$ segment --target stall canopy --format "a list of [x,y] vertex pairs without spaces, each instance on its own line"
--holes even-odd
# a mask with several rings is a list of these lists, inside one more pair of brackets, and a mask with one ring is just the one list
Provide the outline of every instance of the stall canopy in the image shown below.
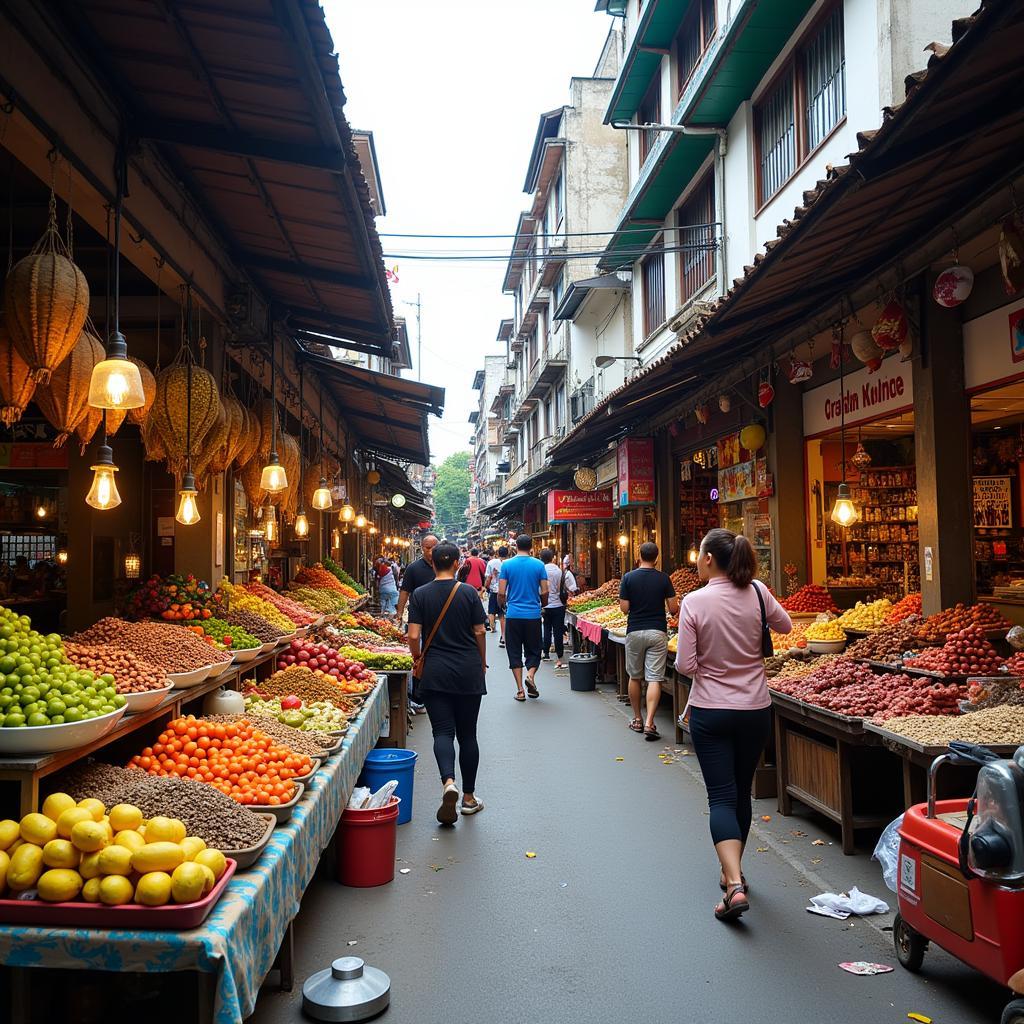
[[233,262],[257,282],[273,305],[286,313],[295,332],[308,331],[349,347],[391,357],[393,339],[393,314],[371,199],[343,107],[345,101],[333,42],[318,0],[193,0],[183,4],[160,0],[64,0],[56,6],[83,50],[126,114],[127,144],[152,143],[178,173],[224,238]]
[[416,488],[409,479],[406,471],[399,466],[387,461],[377,461],[374,466],[381,474],[381,487],[388,496],[398,493],[403,494],[407,500],[406,509],[411,505],[415,505],[419,508],[428,511],[425,495]]
[[300,348],[299,358],[305,363],[307,373],[311,368],[334,400],[357,437],[359,448],[367,453],[388,456],[423,465],[429,462],[427,416],[443,414],[445,393],[443,388],[376,372]]
[[1006,183],[1021,172],[1020,138],[1024,135],[1024,83],[1017,55],[1024,44],[1024,6],[987,0],[974,16],[954,22],[952,47],[936,45],[927,70],[908,77],[906,102],[885,111],[880,129],[858,135],[859,150],[803,195],[803,203],[732,287],[667,353],[597,405],[549,455],[553,464],[586,457],[603,450],[608,443],[665,408],[705,394],[738,369],[754,373],[772,345],[781,344],[815,320],[835,319],[854,302],[871,300],[883,274],[902,283],[948,252],[953,237],[949,229],[963,213],[992,198],[992,220],[1009,212]]

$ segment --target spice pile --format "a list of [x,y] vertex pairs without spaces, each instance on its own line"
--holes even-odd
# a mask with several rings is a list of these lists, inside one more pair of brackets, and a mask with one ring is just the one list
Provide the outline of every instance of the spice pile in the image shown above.
[[166,688],[171,685],[164,671],[125,650],[107,646],[88,646],[69,641],[64,643],[64,652],[69,663],[79,669],[87,669],[100,676],[107,674],[113,677],[116,692],[123,694],[137,693]]
[[[352,699],[353,690],[344,688],[355,685],[351,683],[342,684],[326,674],[298,665],[294,665],[277,672],[248,691],[260,697],[286,697],[294,695],[304,702],[317,701],[326,701],[347,712],[352,712],[358,706],[358,702]],[[361,687],[359,693],[366,692]]]
[[225,578],[219,583],[219,590],[223,592],[232,614],[241,611],[247,611],[257,615],[280,631],[279,635],[290,635],[295,633],[295,622],[280,611],[274,604],[246,591],[243,587],[231,583]]
[[167,673],[183,673],[231,660],[231,655],[216,649],[186,629],[163,622],[130,622],[107,616],[88,629],[73,636],[71,642],[87,646],[110,646],[133,654],[143,660],[159,666]]
[[1017,745],[1024,742],[1024,708],[1007,704],[955,717],[935,717],[915,715],[886,718],[883,723],[886,729],[928,746],[945,746],[955,740],[988,745]]
[[1002,664],[1002,660],[985,637],[985,630],[980,626],[974,625],[950,634],[943,647],[927,649],[917,656],[906,660],[905,664],[909,667],[924,669],[949,676],[984,675],[994,674]]

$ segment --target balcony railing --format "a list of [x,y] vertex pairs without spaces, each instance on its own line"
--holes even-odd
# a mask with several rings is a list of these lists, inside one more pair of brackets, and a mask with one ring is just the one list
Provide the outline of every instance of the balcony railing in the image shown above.
[[526,462],[521,463],[506,476],[503,487],[503,493],[508,493],[525,481],[528,475],[528,466]]
[[548,389],[559,380],[566,371],[568,362],[564,344],[564,335],[557,340],[557,347],[554,347],[557,339],[549,339],[553,346],[543,348],[531,370],[525,393],[527,399],[539,400]]

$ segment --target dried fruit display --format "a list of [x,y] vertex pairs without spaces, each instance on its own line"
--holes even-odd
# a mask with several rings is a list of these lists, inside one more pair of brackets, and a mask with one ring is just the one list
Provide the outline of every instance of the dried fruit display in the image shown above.
[[848,647],[846,652],[850,657],[892,663],[902,660],[904,654],[919,649],[919,644],[915,636],[916,623],[904,621],[895,625],[881,627]]
[[576,610],[585,604],[589,607],[597,607],[617,598],[619,591],[621,580],[616,577],[607,581],[597,588],[569,598],[569,607]]
[[670,576],[676,595],[680,597],[697,589],[704,585],[704,581],[700,580],[697,570],[691,567],[681,567],[673,572]]
[[846,635],[838,619],[824,622],[815,622],[808,626],[804,634],[807,641],[833,642],[847,640]]
[[837,621],[845,629],[869,632],[880,627],[893,606],[886,597],[869,603],[857,602],[854,607],[844,612]]
[[1002,659],[985,637],[985,630],[980,626],[974,625],[950,634],[943,647],[927,649],[916,657],[906,660],[906,666],[934,671],[946,675],[991,675],[998,671],[1002,663]]
[[986,630],[993,629],[1009,629],[1012,625],[992,605],[981,603],[969,606],[959,603],[954,606],[927,618],[919,625],[916,635],[921,641],[933,643],[944,641],[948,635],[972,625],[977,625]]
[[912,616],[920,616],[922,612],[922,596],[919,592],[909,594],[893,605],[885,620],[887,626],[899,623]]
[[817,584],[806,584],[789,597],[780,602],[781,606],[788,611],[802,613],[839,612],[826,588]]

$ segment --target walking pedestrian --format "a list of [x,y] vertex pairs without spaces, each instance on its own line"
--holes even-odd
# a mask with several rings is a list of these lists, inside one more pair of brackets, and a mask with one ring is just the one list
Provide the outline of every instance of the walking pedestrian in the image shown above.
[[550,660],[550,652],[553,640],[556,656],[555,669],[565,668],[564,653],[566,604],[569,597],[577,591],[576,579],[567,568],[560,568],[555,560],[555,553],[550,547],[541,550],[541,560],[545,567],[548,584],[548,591],[546,603],[543,610],[542,660]]
[[505,622],[504,611],[499,602],[498,594],[499,588],[499,577],[502,563],[509,557],[509,550],[506,546],[502,545],[498,547],[497,555],[488,561],[485,583],[488,593],[488,607],[489,627],[491,632],[495,631],[496,621],[500,627],[501,637],[499,643],[499,647],[505,647]]
[[472,548],[469,555],[460,567],[458,577],[461,582],[467,583],[480,593],[483,589],[483,585],[486,574],[486,564],[479,556],[478,548]]
[[499,575],[499,600],[505,611],[505,639],[510,667],[516,682],[517,690],[515,700],[525,702],[523,671],[525,662],[526,674],[525,688],[531,698],[538,698],[540,694],[535,681],[535,676],[541,660],[541,607],[548,594],[548,577],[543,563],[531,555],[532,539],[528,534],[521,534],[516,539],[517,554],[503,563]]
[[789,616],[763,584],[756,580],[757,558],[747,538],[724,529],[713,529],[702,539],[697,565],[699,577],[708,585],[687,595],[682,606],[676,669],[693,680],[687,710],[691,737],[708,793],[712,837],[721,867],[720,887],[725,895],[714,911],[718,920],[733,921],[749,910],[748,890],[742,870],[742,857],[752,819],[751,787],[758,762],[769,735],[771,706],[764,665],[768,626],[786,635],[793,627]]
[[[633,714],[629,729],[644,734],[646,740],[655,741],[661,738],[655,724],[655,717],[660,701],[667,660],[667,627],[666,606],[670,614],[676,614],[679,604],[670,577],[656,567],[660,551],[654,542],[646,542],[640,546],[640,566],[623,576],[620,585],[619,602],[621,611],[628,616],[625,649],[629,696]],[[645,718],[641,718],[641,699],[645,680],[647,685]]]
[[386,559],[380,557],[375,561],[374,574],[377,583],[381,609],[381,614],[386,617],[390,617],[395,614],[398,598],[398,587],[392,566]]
[[[424,537],[421,543],[422,556],[407,566],[402,577],[396,615],[396,621],[401,624],[406,607],[411,595],[420,587],[434,580],[435,574],[432,558],[433,549],[438,545],[438,538],[431,534]],[[420,697],[419,680],[414,669],[409,682],[409,690],[410,710],[415,714],[423,713],[425,709]]]
[[[442,795],[437,817],[439,823],[454,826],[460,809],[463,816],[481,812],[485,805],[474,795],[480,756],[476,730],[482,697],[486,692],[486,644],[484,632],[485,615],[477,590],[455,579],[459,551],[455,545],[445,542],[433,548],[434,580],[416,589],[410,601],[408,643],[415,664],[420,664],[420,689],[432,727],[434,752],[441,779]],[[457,740],[462,789],[461,808],[455,770],[455,744]]]

